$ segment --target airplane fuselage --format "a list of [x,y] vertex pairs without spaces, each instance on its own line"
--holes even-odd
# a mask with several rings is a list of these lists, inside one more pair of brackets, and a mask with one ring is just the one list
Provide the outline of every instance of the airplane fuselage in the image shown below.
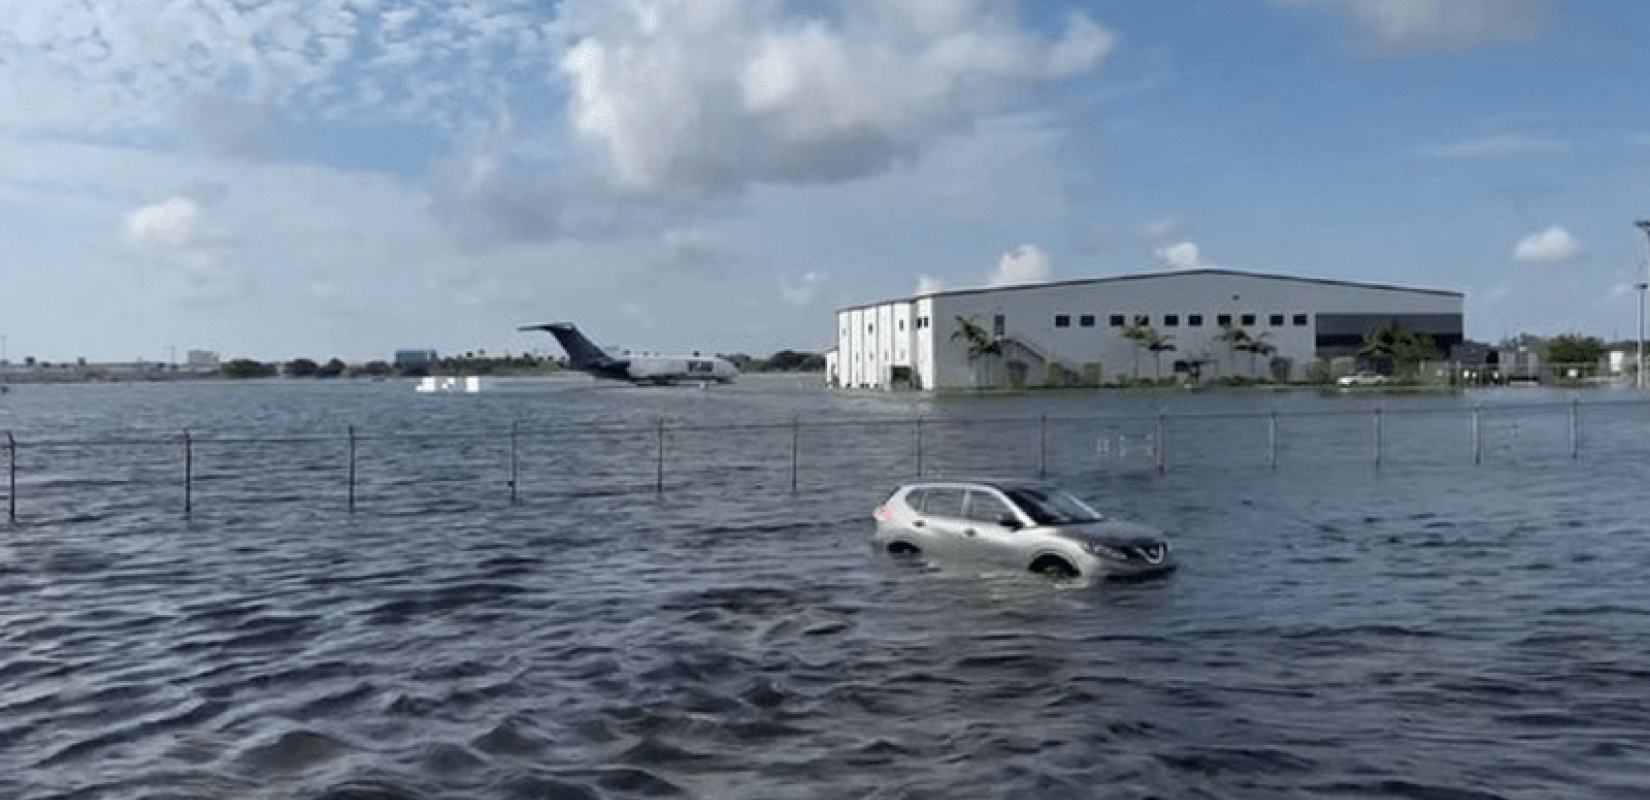
[[731,382],[738,373],[732,364],[723,359],[688,356],[627,356],[624,379],[639,383],[663,384],[668,383],[713,382],[724,383]]
[[626,354],[622,357],[614,357],[588,340],[571,323],[552,323],[540,325],[524,326],[521,330],[542,330],[553,334],[568,355],[567,364],[570,369],[585,372],[599,378],[630,381],[634,383],[661,385],[679,383],[731,382],[738,373],[737,367],[725,359],[699,356],[641,355]]

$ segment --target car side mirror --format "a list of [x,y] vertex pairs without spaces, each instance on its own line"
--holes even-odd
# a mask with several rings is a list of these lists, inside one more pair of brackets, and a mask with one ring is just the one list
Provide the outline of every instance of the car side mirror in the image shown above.
[[998,520],[999,526],[1012,530],[1017,530],[1022,527],[1020,521],[1012,514],[1005,513],[1000,516]]

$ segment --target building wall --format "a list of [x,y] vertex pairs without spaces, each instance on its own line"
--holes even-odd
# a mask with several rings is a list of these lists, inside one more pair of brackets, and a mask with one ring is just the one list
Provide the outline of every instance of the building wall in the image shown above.
[[[866,331],[883,330],[867,343],[838,340],[842,361],[874,366],[849,378],[844,386],[887,388],[890,366],[911,366],[922,388],[965,388],[977,385],[1043,385],[1049,381],[1049,365],[1057,364],[1074,374],[1104,381],[1158,375],[1158,359],[1121,335],[1127,325],[1141,319],[1171,340],[1176,349],[1162,354],[1162,375],[1172,375],[1174,361],[1205,358],[1203,377],[1266,375],[1268,358],[1233,351],[1221,340],[1222,318],[1278,348],[1271,358],[1289,359],[1297,379],[1314,358],[1342,355],[1353,327],[1378,325],[1394,319],[1447,345],[1460,341],[1463,297],[1456,293],[1212,270],[1183,272],[943,293],[842,311],[837,315],[855,331],[855,318]],[[999,336],[1003,356],[970,361],[967,342],[956,334],[961,316]]]

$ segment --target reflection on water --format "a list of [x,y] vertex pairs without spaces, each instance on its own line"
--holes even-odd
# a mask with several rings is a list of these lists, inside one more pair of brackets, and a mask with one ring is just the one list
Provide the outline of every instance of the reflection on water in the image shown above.
[[[1122,397],[1104,394],[924,399],[825,395],[754,378],[728,391],[607,390],[573,383],[473,396],[421,396],[398,384],[33,387],[7,395],[0,424],[25,441],[173,435],[259,440],[203,446],[192,515],[182,515],[178,452],[116,445],[31,455],[21,523],[0,532],[0,796],[26,798],[1220,797],[1447,798],[1643,797],[1650,788],[1650,583],[1645,486],[1650,424],[1643,405],[1584,407],[1581,458],[1571,458],[1568,409],[1511,407],[1519,398]],[[889,558],[868,548],[869,511],[895,481],[914,473],[918,415],[928,472],[1050,473],[1099,507],[1168,529],[1182,568],[1165,581],[1087,586]],[[768,434],[677,431],[664,494],[653,494],[655,421],[662,416],[684,423],[772,422]],[[1098,459],[1100,439],[1150,434],[1166,407],[1168,471]],[[283,440],[358,428],[361,511],[344,512],[342,446]],[[443,436],[509,428],[533,431],[519,455],[520,502],[508,503],[508,440]],[[856,422],[803,429],[798,493],[790,492],[791,417]],[[1484,464],[1472,463],[1470,409],[1484,402]],[[1371,406],[1385,404],[1382,466],[1373,467]],[[1276,470],[1264,414],[1282,407]],[[1013,423],[948,423],[982,415]]]

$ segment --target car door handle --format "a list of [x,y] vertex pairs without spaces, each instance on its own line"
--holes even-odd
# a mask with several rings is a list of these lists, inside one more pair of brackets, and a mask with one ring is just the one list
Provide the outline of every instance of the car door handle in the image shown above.
[[972,537],[976,536],[976,530],[972,528],[964,528],[963,533],[967,536]]
[[922,520],[916,520],[912,522],[912,526],[920,528],[925,526],[925,522]]

